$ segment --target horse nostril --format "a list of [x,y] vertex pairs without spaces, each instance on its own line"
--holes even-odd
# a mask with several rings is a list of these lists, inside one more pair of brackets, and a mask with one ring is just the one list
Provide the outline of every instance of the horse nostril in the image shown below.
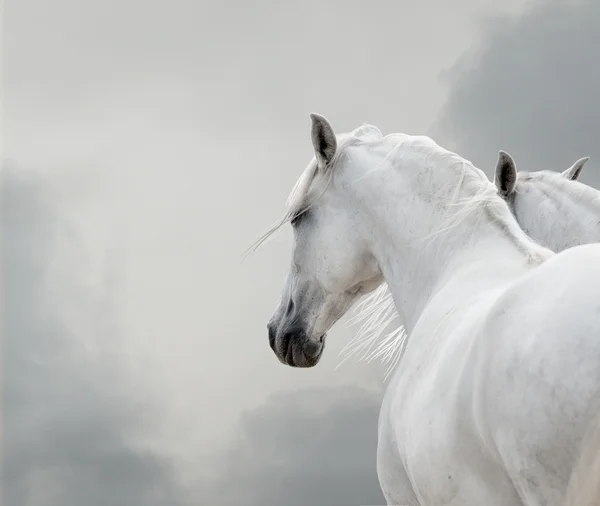
[[313,359],[318,357],[321,351],[323,346],[321,342],[309,340],[304,345],[303,350],[305,354],[309,359]]
[[294,303],[292,299],[290,297],[290,299],[287,306],[286,311],[286,315],[288,315],[293,311],[294,307]]
[[275,351],[275,343],[276,333],[275,328],[272,324],[268,324],[267,327],[268,331],[269,343],[272,350]]

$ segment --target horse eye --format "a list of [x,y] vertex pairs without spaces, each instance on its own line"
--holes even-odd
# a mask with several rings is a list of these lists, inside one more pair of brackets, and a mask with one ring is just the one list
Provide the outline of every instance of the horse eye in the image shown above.
[[307,211],[303,211],[294,215],[290,221],[291,225],[294,227],[298,225],[300,221],[306,217],[307,213]]

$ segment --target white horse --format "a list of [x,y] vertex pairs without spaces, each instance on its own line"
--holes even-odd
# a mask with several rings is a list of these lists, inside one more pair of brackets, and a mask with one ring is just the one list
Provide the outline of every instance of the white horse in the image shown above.
[[584,165],[590,157],[581,158],[563,172],[547,171],[527,172],[517,171],[516,165],[510,154],[500,150],[495,173],[495,181],[498,192],[507,202],[521,228],[538,243],[556,252],[578,245],[600,242],[600,191],[577,181]]
[[[556,252],[578,245],[600,242],[600,191],[577,181],[589,157],[580,158],[567,169],[561,172],[547,170],[532,172],[518,171],[512,155],[500,150],[496,166],[494,180],[499,195],[505,199],[521,228],[538,243]],[[362,327],[356,335],[342,350],[343,362],[354,355],[367,360],[379,359],[388,366],[388,374],[392,371],[401,355],[406,335],[401,325],[385,336],[384,332],[387,326],[399,318],[392,295],[386,284],[382,284],[378,289],[363,299],[350,323],[362,322]]]
[[312,139],[315,155],[293,190],[285,217],[269,233],[289,220],[295,233],[291,264],[280,303],[268,325],[270,345],[282,363],[307,368],[317,364],[324,350],[325,334],[360,296],[387,282],[410,338],[384,396],[380,414],[377,471],[387,504],[417,506],[469,506],[562,505],[583,506],[585,499],[600,505],[589,471],[599,451],[595,430],[600,408],[600,245],[579,246],[556,254],[532,241],[521,229],[506,204],[483,173],[466,160],[441,148],[429,138],[396,134],[383,137],[376,127],[365,125],[346,135],[336,136],[326,118],[312,114]]

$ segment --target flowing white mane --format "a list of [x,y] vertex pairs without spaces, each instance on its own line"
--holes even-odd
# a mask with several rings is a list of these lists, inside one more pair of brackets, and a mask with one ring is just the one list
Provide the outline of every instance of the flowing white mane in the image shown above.
[[[512,217],[506,203],[498,196],[496,187],[489,180],[482,171],[457,154],[445,150],[427,137],[410,137],[412,146],[420,150],[430,149],[431,159],[447,164],[459,171],[460,181],[448,206],[449,210],[448,219],[431,234],[431,239],[441,233],[448,233],[461,224],[473,212],[486,213],[490,219],[500,224],[502,229],[522,251],[527,252],[529,264],[539,264],[554,253],[534,243],[523,233],[518,224]],[[388,286],[384,283],[361,301],[355,309],[355,316],[349,320],[348,325],[361,324],[355,337],[343,347],[340,353],[342,359],[337,368],[353,356],[365,361],[379,360],[386,368],[386,378],[392,372],[402,357],[408,337],[405,328],[400,322],[393,298]],[[394,150],[401,148],[406,136],[402,136]],[[461,190],[466,197],[458,198]],[[396,327],[390,327],[395,321]]]
[[[294,186],[286,202],[286,210],[283,216],[263,235],[256,240],[248,249],[245,254],[256,251],[265,241],[293,218],[305,211],[320,197],[320,194],[309,201],[310,189],[316,178],[320,176],[315,156],[313,158],[301,175]],[[380,141],[384,138],[381,132],[375,125],[363,124],[351,132],[347,133],[343,133],[336,136],[337,144],[337,150],[331,162],[332,167],[334,165],[348,146],[355,146]]]
[[399,318],[392,295],[388,288],[388,285],[384,283],[371,294],[362,300],[356,307],[356,315],[348,321],[348,326],[352,326],[358,323],[362,323],[355,337],[344,346],[340,353],[343,358],[336,369],[355,355],[359,361],[364,360],[368,362],[378,360],[386,367],[385,378],[390,374],[398,363],[403,353],[406,344],[407,336],[404,326],[400,325],[387,332],[388,327]]
[[373,360],[379,360],[386,368],[385,377],[389,376],[401,358],[408,338],[404,325],[401,324],[391,330],[387,330],[393,322],[400,319],[391,293],[387,284],[385,282],[361,301],[355,309],[355,316],[348,322],[349,326],[362,323],[354,338],[345,345],[340,353],[342,360],[336,368],[340,366],[350,358],[355,357],[360,361],[365,360],[369,363]]

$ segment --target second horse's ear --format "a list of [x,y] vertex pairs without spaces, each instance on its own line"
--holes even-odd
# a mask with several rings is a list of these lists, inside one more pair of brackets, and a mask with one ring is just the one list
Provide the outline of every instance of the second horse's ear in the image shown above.
[[499,152],[495,175],[495,184],[500,195],[505,198],[511,195],[515,191],[517,176],[517,169],[514,161],[510,154],[501,150]]
[[582,169],[585,164],[589,159],[589,157],[585,157],[576,161],[572,166],[561,173],[562,177],[572,180],[577,180],[579,177]]

